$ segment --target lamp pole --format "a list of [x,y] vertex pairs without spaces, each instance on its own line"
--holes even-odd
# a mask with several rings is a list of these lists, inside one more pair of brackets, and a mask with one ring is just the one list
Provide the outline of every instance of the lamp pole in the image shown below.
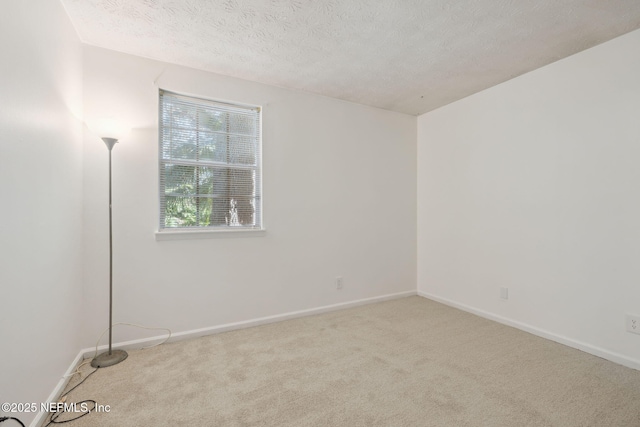
[[112,319],[113,303],[113,253],[112,220],[112,175],[111,158],[113,146],[119,141],[115,138],[102,137],[109,151],[109,340],[108,351],[97,356],[91,361],[91,366],[95,368],[109,367],[119,363],[126,359],[128,355],[124,350],[112,350],[112,328],[113,324]]

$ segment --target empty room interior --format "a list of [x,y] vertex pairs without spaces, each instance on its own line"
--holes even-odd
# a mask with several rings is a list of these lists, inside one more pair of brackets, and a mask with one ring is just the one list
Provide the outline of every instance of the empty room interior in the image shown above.
[[0,179],[2,183],[0,297],[0,426],[148,426],[640,426],[640,4],[635,0],[512,1],[374,0],[32,0],[3,2],[0,17]]

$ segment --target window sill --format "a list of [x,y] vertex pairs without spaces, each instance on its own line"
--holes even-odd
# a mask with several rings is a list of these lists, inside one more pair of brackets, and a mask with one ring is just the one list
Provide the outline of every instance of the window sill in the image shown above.
[[266,233],[266,229],[254,229],[214,230],[172,230],[156,231],[155,234],[156,241],[175,240],[209,239],[222,238],[234,238],[255,237],[264,236]]

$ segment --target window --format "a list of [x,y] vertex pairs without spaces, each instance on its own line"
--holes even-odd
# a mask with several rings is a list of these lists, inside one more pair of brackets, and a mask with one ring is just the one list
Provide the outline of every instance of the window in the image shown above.
[[262,228],[261,209],[261,107],[237,105],[190,97],[160,90],[159,110],[160,230],[177,229],[237,230]]

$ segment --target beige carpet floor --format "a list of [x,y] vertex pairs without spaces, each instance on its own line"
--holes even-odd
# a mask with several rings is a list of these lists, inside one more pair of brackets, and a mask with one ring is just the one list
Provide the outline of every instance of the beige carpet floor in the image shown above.
[[71,401],[90,399],[111,407],[111,413],[93,413],[65,426],[72,427],[97,426],[349,426],[489,426],[493,427],[554,426],[640,427],[640,372],[417,296],[163,345],[152,349],[129,352],[129,358],[121,364],[99,370],[69,396]]

